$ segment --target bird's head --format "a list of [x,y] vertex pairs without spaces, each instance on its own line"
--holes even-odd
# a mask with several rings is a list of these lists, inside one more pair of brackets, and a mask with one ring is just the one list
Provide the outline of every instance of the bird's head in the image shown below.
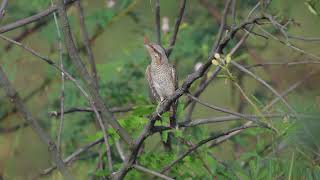
[[147,37],[145,37],[144,40],[144,45],[146,48],[152,60],[152,62],[156,63],[158,65],[162,64],[163,62],[167,60],[167,57],[165,51],[163,47],[157,44],[151,43],[149,41]]

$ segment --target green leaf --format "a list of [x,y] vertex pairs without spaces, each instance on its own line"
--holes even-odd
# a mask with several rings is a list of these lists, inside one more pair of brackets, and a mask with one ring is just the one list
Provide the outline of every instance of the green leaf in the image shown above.
[[168,131],[165,131],[161,133],[161,137],[162,141],[167,142],[168,138]]

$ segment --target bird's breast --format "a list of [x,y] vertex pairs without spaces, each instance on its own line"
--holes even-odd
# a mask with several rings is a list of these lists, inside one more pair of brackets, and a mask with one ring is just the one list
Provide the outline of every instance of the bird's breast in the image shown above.
[[168,97],[174,93],[175,89],[175,81],[174,83],[172,77],[171,73],[171,69],[168,67],[162,66],[164,67],[151,67],[151,74],[153,83],[156,90],[158,94],[162,97]]

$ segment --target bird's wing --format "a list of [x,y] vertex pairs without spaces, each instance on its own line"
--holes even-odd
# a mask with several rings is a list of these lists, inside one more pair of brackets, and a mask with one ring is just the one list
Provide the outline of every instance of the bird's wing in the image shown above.
[[145,74],[147,81],[148,79],[149,89],[149,96],[152,102],[159,101],[160,101],[160,96],[158,95],[153,83],[153,82],[150,70],[150,65],[149,65],[146,70]]
[[171,65],[170,64],[171,68],[171,73],[172,79],[175,84],[175,89],[178,89],[178,80],[176,72],[176,70],[175,66]]

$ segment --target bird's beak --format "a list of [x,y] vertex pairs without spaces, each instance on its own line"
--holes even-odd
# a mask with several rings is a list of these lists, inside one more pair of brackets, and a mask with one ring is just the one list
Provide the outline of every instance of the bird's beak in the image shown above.
[[147,37],[145,35],[144,40],[144,45],[148,51],[150,55],[154,53],[154,47],[153,49],[152,45]]
[[[160,64],[161,62],[161,58],[158,51],[155,49],[152,43],[150,43],[149,39],[146,37],[144,37],[144,45],[146,48],[148,52],[152,59],[153,60],[154,60],[158,63],[156,64]],[[159,55],[158,56],[158,58],[155,57],[155,54]]]
[[150,41],[149,41],[148,37],[145,36],[144,39],[144,44],[146,45],[150,45]]

